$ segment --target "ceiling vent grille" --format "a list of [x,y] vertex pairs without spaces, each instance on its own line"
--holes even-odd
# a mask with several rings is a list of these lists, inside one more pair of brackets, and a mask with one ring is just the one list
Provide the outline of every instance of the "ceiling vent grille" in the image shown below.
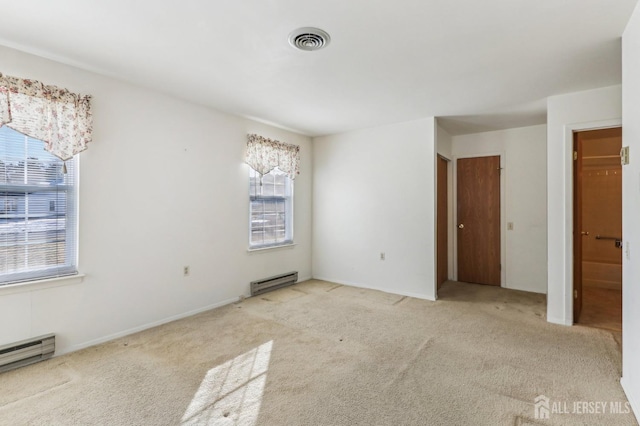
[[309,51],[319,50],[327,46],[330,41],[330,35],[321,29],[310,27],[304,27],[293,31],[289,36],[289,43],[294,47],[300,50]]

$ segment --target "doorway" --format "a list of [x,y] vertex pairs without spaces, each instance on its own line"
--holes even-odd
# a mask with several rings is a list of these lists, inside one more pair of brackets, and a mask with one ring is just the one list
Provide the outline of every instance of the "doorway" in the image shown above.
[[574,280],[574,323],[617,331],[622,330],[622,168],[619,155],[622,144],[622,128],[617,128],[574,132],[574,138]]
[[457,280],[464,282],[500,286],[501,282],[500,185],[500,156],[488,156],[486,157],[462,158],[457,160],[456,167],[457,216]]

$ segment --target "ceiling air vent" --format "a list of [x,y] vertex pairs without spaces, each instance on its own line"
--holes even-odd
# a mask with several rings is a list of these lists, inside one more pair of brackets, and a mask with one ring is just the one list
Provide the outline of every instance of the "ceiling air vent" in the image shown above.
[[308,51],[312,51],[321,49],[328,45],[330,41],[330,35],[321,29],[310,27],[305,27],[294,30],[289,36],[289,43],[294,47],[300,50]]

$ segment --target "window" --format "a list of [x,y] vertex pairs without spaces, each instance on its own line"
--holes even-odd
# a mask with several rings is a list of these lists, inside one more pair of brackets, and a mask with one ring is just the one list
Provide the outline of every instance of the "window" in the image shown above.
[[250,248],[261,248],[291,244],[293,240],[293,208],[292,204],[293,182],[288,175],[275,168],[269,173],[262,176],[250,167]]
[[77,227],[77,205],[76,201],[77,165],[75,158],[66,162],[67,174],[63,172],[64,164],[61,160],[44,150],[44,142],[28,137],[3,125],[0,129],[0,285],[23,281],[63,276],[77,273],[76,267]]

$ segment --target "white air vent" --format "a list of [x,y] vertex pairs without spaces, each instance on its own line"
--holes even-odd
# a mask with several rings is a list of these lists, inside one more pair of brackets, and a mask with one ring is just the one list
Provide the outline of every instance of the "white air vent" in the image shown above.
[[312,51],[321,49],[329,44],[330,40],[330,35],[321,29],[310,27],[304,27],[293,31],[289,36],[289,43],[294,47],[301,50]]

